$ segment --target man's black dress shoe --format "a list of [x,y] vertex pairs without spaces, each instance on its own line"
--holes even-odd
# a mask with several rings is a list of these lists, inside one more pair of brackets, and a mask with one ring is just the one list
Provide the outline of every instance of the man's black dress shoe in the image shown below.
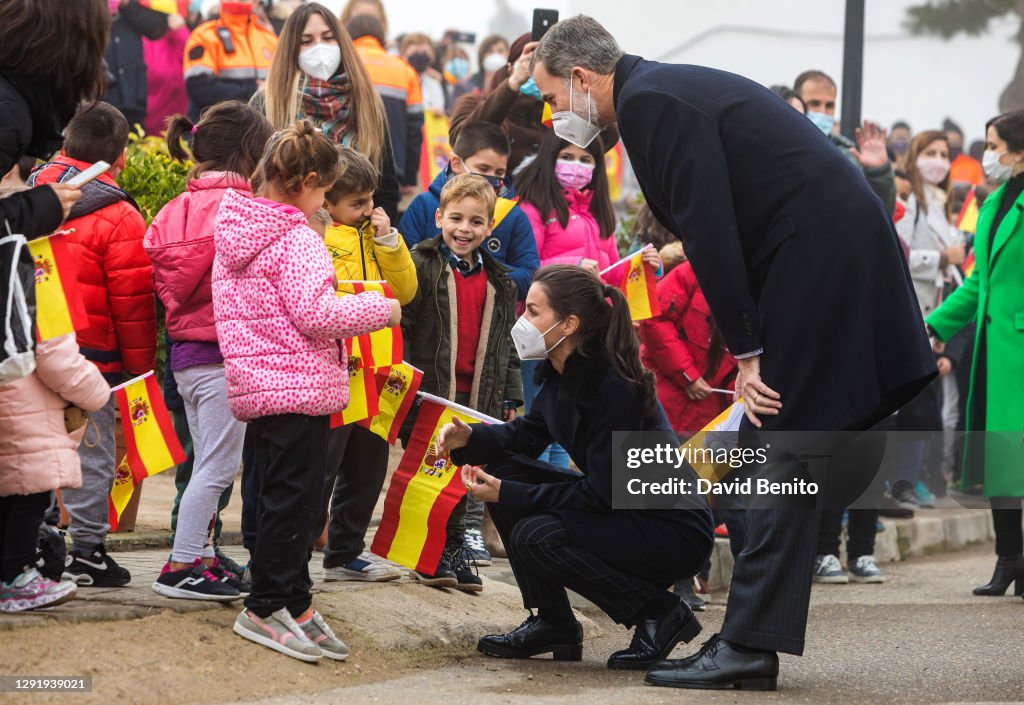
[[577,622],[569,626],[559,627],[548,624],[538,616],[531,616],[517,628],[505,634],[484,636],[479,640],[477,650],[484,654],[497,657],[523,659],[542,654],[551,653],[555,661],[582,661],[582,626]]
[[658,686],[700,689],[722,689],[735,688],[745,690],[776,691],[779,666],[778,657],[775,652],[742,653],[715,634],[698,653],[683,659],[661,661],[652,667],[645,678],[646,683]]
[[702,628],[690,607],[681,599],[677,605],[659,619],[648,619],[637,624],[629,648],[612,653],[607,662],[607,668],[621,670],[646,670],[658,661],[667,657],[679,641],[689,642],[698,635]]

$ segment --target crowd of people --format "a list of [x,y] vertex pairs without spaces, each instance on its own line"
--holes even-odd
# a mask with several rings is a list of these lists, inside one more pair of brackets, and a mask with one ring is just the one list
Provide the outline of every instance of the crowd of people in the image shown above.
[[[0,217],[10,234],[32,239],[62,231],[72,251],[90,328],[35,344],[7,329],[0,367],[0,539],[3,613],[60,604],[85,587],[124,587],[133,577],[107,553],[108,499],[116,467],[114,384],[154,369],[158,347],[166,350],[165,397],[188,460],[177,468],[171,555],[152,588],[167,598],[246,602],[233,630],[246,639],[306,661],[347,658],[348,648],[313,607],[309,563],[315,546],[323,549],[323,580],[387,582],[402,576],[397,566],[367,551],[365,538],[388,471],[389,444],[361,425],[332,429],[328,419],[350,401],[343,339],[400,326],[407,361],[423,370],[422,390],[507,422],[493,429],[448,428],[444,439],[454,459],[486,465],[467,476],[468,492],[449,517],[442,560],[433,572],[411,572],[424,585],[476,592],[484,588],[476,569],[509,554],[527,605],[541,610],[517,631],[481,640],[485,654],[521,656],[523,642],[540,643],[557,658],[579,659],[579,628],[567,607],[545,592],[555,563],[567,585],[594,598],[617,622],[637,628],[633,646],[609,659],[610,668],[647,668],[663,655],[640,646],[671,618],[676,641],[695,637],[691,609],[703,609],[713,526],[739,556],[748,535],[742,504],[641,519],[627,514],[621,531],[670,531],[660,554],[623,588],[612,579],[639,559],[627,546],[604,554],[615,531],[598,522],[580,549],[577,527],[610,512],[610,435],[613,430],[672,430],[685,439],[719,416],[742,390],[743,360],[776,341],[732,351],[715,317],[705,269],[689,259],[676,223],[655,206],[639,205],[624,249],[605,162],[620,133],[573,108],[547,121],[531,36],[484,38],[473,55],[460,33],[391,36],[381,0],[350,0],[339,17],[318,3],[226,0],[218,4],[179,2],[174,12],[145,0],[10,0],[0,8]],[[965,146],[963,130],[951,121],[917,133],[902,121],[885,130],[866,120],[850,141],[838,131],[835,80],[813,69],[772,90],[832,143],[889,212],[924,326],[933,338],[937,377],[876,429],[908,432],[1019,431],[1024,418],[1020,397],[1024,222],[1018,222],[1024,179],[1024,111],[992,117],[982,142]],[[1023,467],[980,439],[946,458],[924,440],[901,442],[898,467],[874,508],[822,509],[812,571],[816,583],[884,582],[873,553],[880,513],[907,517],[954,489],[992,498],[998,559],[994,576],[976,595],[1024,594]],[[164,136],[172,158],[192,164],[186,191],[166,204],[149,226],[117,180],[134,124]],[[631,325],[617,261],[638,250],[657,274],[661,314]],[[424,112],[450,117],[450,159],[430,184],[420,174]],[[219,550],[220,518],[240,467],[244,543],[252,558],[242,566]],[[339,281],[384,280],[393,292],[338,295]],[[26,251],[6,246],[3,272],[35,273]],[[976,233],[957,230],[957,215],[968,197],[980,206]],[[69,516],[70,551],[55,537],[55,490]],[[65,183],[100,159],[113,168],[81,189]],[[519,448],[543,464],[544,481],[503,455]],[[592,374],[615,376],[615,384],[586,388]],[[89,423],[73,426],[68,409],[86,411]],[[847,567],[840,562],[840,536],[845,522]],[[564,126],[585,120],[587,140]],[[415,408],[399,436],[407,441]]]

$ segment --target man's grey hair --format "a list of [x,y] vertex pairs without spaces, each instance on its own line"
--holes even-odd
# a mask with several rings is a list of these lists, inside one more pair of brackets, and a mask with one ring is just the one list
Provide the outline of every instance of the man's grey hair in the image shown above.
[[557,23],[542,38],[534,54],[533,63],[540,61],[551,75],[558,78],[568,78],[573,67],[579,66],[602,75],[612,74],[624,53],[612,35],[599,23],[590,17],[581,14]]

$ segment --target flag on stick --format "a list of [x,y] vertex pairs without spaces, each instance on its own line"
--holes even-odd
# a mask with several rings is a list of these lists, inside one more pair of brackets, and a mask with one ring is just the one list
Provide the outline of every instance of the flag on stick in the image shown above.
[[119,408],[126,447],[126,453],[117,468],[108,502],[110,526],[115,530],[136,486],[144,479],[184,462],[186,455],[175,432],[156,377],[152,371],[112,389]]
[[626,266],[627,270],[618,287],[624,292],[629,305],[632,321],[640,321],[660,315],[661,311],[656,282],[656,271],[654,267],[644,262],[642,258],[644,253],[650,246],[646,246],[635,253],[611,265],[600,272],[602,276],[620,266]]
[[436,437],[442,427],[456,416],[467,423],[501,423],[496,419],[482,415],[465,407],[425,393],[418,393],[423,401],[403,457],[393,476],[384,504],[383,515],[371,548],[373,553],[418,571],[433,574],[437,569],[446,540],[446,524],[451,511],[466,491],[461,481],[460,469],[450,462],[447,452],[439,455],[436,449]]
[[345,344],[347,352],[347,363],[349,378],[349,403],[343,410],[330,416],[330,427],[334,428],[364,420],[377,415],[378,411],[378,396],[373,372],[367,368],[365,362],[355,348],[354,339],[346,339]]
[[89,327],[88,318],[81,295],[75,289],[77,282],[77,269],[68,248],[64,233],[60,233],[30,241],[28,246],[33,258],[35,270],[36,315],[39,340],[46,340]]
[[[358,336],[352,349],[355,354],[362,359],[364,365],[371,370],[401,364],[403,357],[403,340],[400,326],[394,326]],[[380,292],[387,298],[395,298],[390,285],[383,281],[340,281],[338,287],[339,294],[356,294],[372,291]]]
[[977,199],[974,187],[972,187],[966,197],[962,207],[955,227],[962,232],[972,233],[976,233],[978,220],[979,211]]
[[375,416],[358,422],[391,444],[395,443],[402,425],[411,409],[422,380],[422,371],[407,363],[403,362],[389,368],[379,368],[375,374],[375,382],[379,398],[378,405],[379,413]]

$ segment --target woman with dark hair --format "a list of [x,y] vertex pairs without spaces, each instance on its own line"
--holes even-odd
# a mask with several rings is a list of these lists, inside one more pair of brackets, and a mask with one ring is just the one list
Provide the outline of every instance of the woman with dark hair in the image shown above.
[[975,595],[1003,595],[1012,581],[1015,594],[1024,595],[1024,537],[1021,502],[1024,491],[1024,466],[1019,449],[1019,435],[1024,423],[1024,367],[1021,346],[1024,331],[1024,219],[1019,216],[1024,207],[1024,111],[1019,110],[996,117],[986,125],[986,148],[983,163],[987,180],[1003,184],[986,199],[980,210],[974,243],[976,268],[973,274],[925,320],[938,340],[947,341],[968,324],[976,327],[965,430],[989,432],[970,436],[965,449],[962,485],[965,490],[980,485],[985,496],[990,498],[996,536],[997,565],[989,583],[974,590]]
[[[392,222],[398,221],[399,184],[384,106],[347,32],[334,14],[321,4],[309,3],[298,8],[290,15],[281,32],[277,49],[270,66],[265,88],[255,94],[250,103],[265,114],[275,129],[282,130],[298,120],[308,120],[335,143],[348,146],[368,157],[381,174],[380,184],[374,195],[374,205],[384,208]],[[363,3],[371,6],[378,3],[357,0],[353,5]]]
[[770,90],[781,98],[795,109],[805,115],[807,114],[807,108],[806,104],[800,96],[792,89],[787,86],[779,84],[770,87]]
[[[540,375],[545,381],[527,415],[500,425],[465,424],[457,420],[438,431],[438,453],[451,452],[452,463],[487,464],[487,471],[463,465],[461,478],[474,498],[487,502],[531,616],[519,627],[506,634],[482,637],[477,650],[492,656],[523,658],[551,652],[556,660],[581,660],[583,633],[569,605],[566,588],[588,598],[620,624],[636,628],[630,647],[610,655],[608,668],[644,669],[668,655],[679,640],[691,641],[701,629],[688,606],[667,590],[680,577],[696,574],[713,548],[711,515],[702,499],[695,498],[689,509],[613,510],[613,432],[672,432],[656,396],[653,375],[642,366],[625,295],[578,266],[556,265],[539,269],[526,301],[526,310],[511,332],[521,359],[546,359]],[[580,473],[570,473],[533,459],[554,440],[565,446]]]
[[[5,0],[0,6],[0,173],[5,174],[24,156],[46,159],[59,150],[63,141],[62,132],[83,101],[95,102],[103,95],[105,73],[103,66],[104,51],[108,40],[111,20],[106,0]],[[57,228],[80,196],[77,188],[58,183],[29,190],[0,201],[0,226],[5,236],[7,227],[30,238],[46,234]]]

